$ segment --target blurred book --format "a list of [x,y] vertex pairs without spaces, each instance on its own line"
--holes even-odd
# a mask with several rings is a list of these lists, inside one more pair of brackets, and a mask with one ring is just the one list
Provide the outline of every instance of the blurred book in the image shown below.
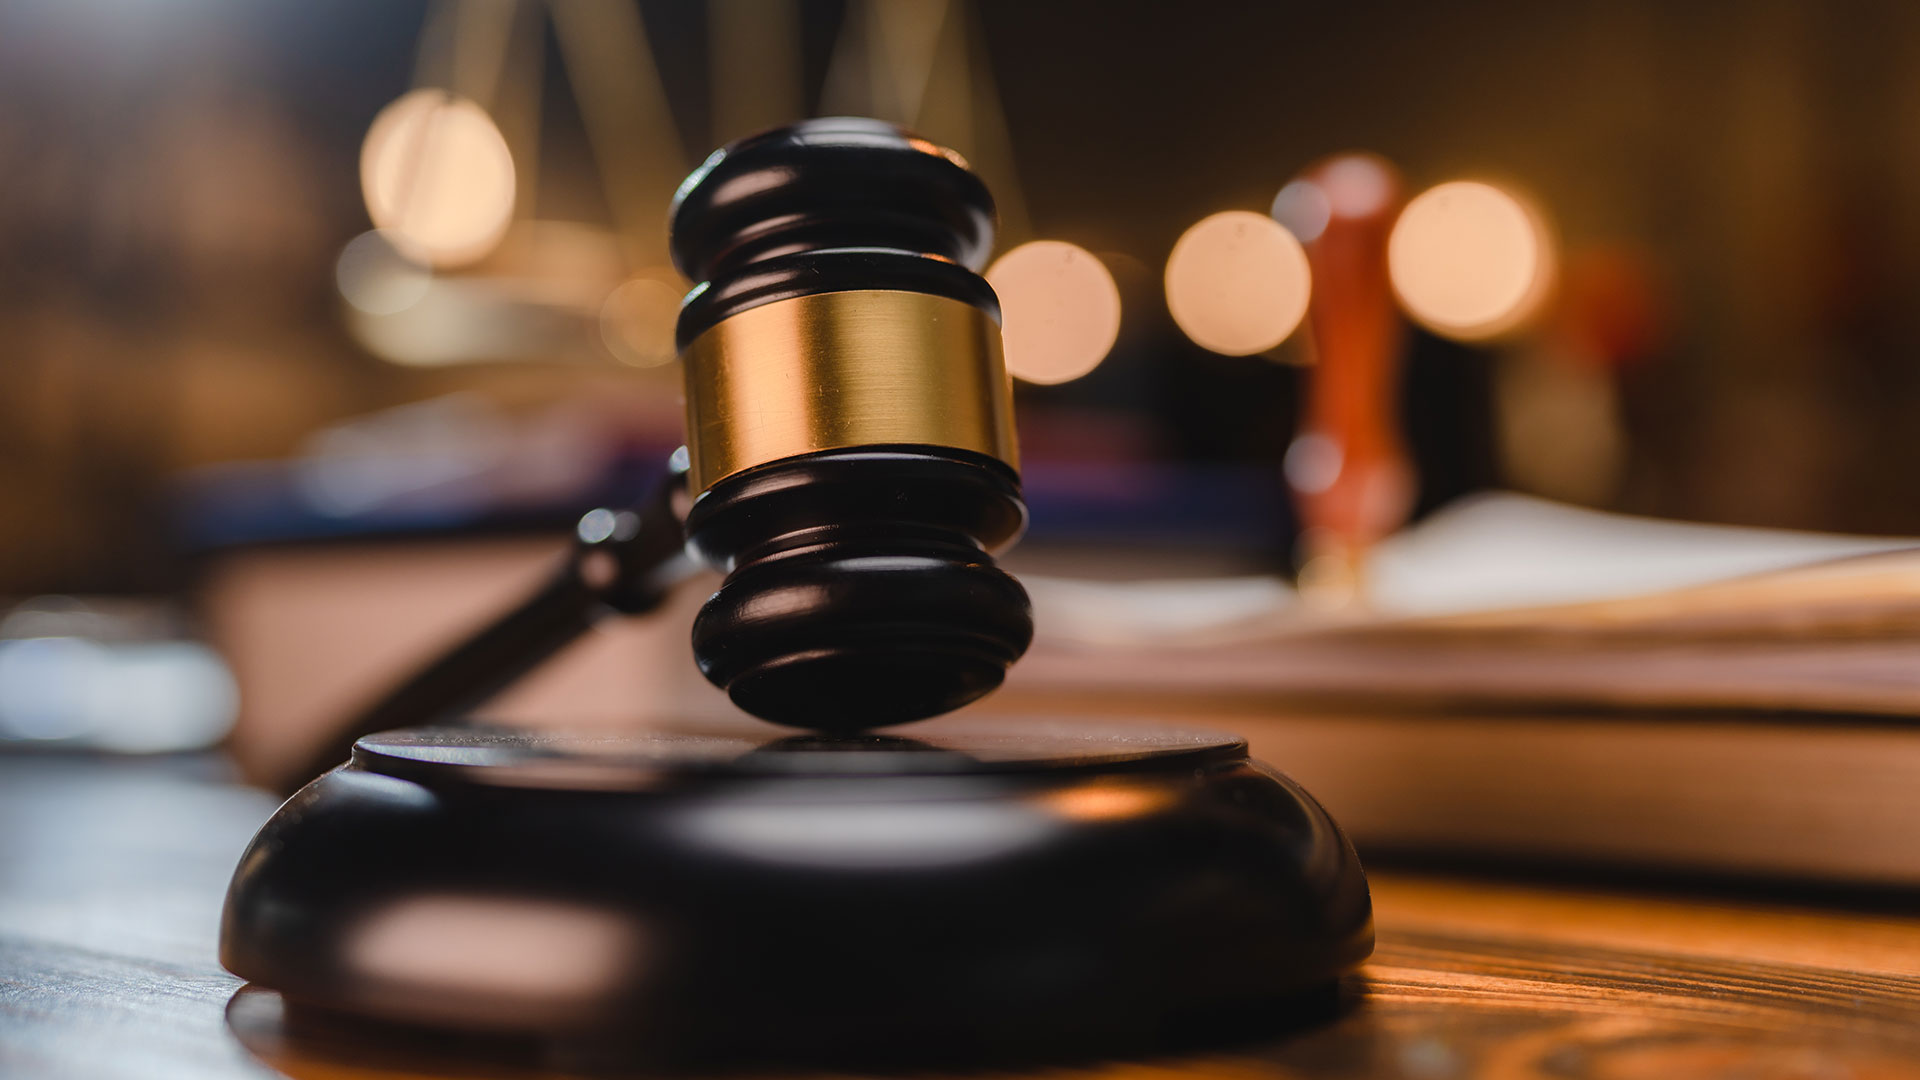
[[1258,754],[1314,790],[1366,853],[1631,866],[1640,869],[1920,887],[1920,661],[1920,542],[1678,524],[1602,514],[1514,496],[1491,496],[1454,507],[1391,541],[1373,559],[1373,602],[1367,612],[1318,613],[1270,578],[1122,584],[1030,579],[1043,633],[993,709],[1164,719],[1242,732]]
[[1265,578],[1112,584],[1028,577],[1042,629],[1033,654],[1016,669],[1011,684],[1024,693],[1114,693],[1391,703],[1571,707],[1726,708],[1920,715],[1920,540],[1851,537],[1662,522],[1582,510],[1518,496],[1489,496],[1452,509],[1384,544],[1371,562],[1372,598],[1366,611],[1317,612],[1300,603],[1285,583]]
[[1606,713],[1448,710],[1406,711],[1267,706],[1214,702],[1183,709],[1080,700],[1065,709],[1091,717],[1142,716],[1238,733],[1249,739],[1254,755],[1298,780],[1333,813],[1366,859],[1611,869],[1685,877],[1754,878],[1851,886],[1920,888],[1920,733],[1910,726],[1842,716],[1784,717],[1737,713],[1647,711]]

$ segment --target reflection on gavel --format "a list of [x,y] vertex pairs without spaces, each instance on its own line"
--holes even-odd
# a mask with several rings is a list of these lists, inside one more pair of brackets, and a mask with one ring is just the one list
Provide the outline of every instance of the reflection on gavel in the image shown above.
[[1387,257],[1389,235],[1405,199],[1400,178],[1388,163],[1372,155],[1342,154],[1316,163],[1280,193],[1274,213],[1303,241],[1314,281],[1308,315],[1313,357],[1300,433],[1288,450],[1285,472],[1303,520],[1300,585],[1307,601],[1340,607],[1365,595],[1361,572],[1366,550],[1401,524],[1412,504],[1416,481],[1401,432],[1398,388],[1406,335],[1390,284]]

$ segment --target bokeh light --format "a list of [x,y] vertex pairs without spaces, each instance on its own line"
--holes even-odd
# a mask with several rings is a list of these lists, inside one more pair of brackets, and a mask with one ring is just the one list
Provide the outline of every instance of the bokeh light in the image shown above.
[[1290,182],[1278,192],[1269,213],[1305,246],[1319,239],[1333,218],[1359,219],[1383,212],[1395,197],[1397,183],[1393,166],[1372,153],[1347,153],[1328,159],[1307,176]]
[[634,276],[614,289],[600,309],[601,339],[620,362],[636,367],[655,367],[669,363],[677,357],[675,330],[683,291],[670,271],[660,270]]
[[1250,355],[1276,347],[1295,331],[1306,312],[1311,293],[1311,279],[1306,254],[1293,233],[1267,215],[1246,211],[1228,211],[1208,216],[1188,229],[1176,243],[1166,265],[1165,284],[1168,306],[1177,324],[1195,343],[1222,355]]
[[1032,241],[1008,251],[992,264],[985,275],[1001,301],[1006,367],[1014,377],[1035,384],[1059,384],[1084,376],[1098,366],[1117,341],[1121,317],[1121,296],[1112,275],[1097,257],[1081,247],[1061,241]]
[[515,167],[507,144],[488,114],[473,102],[433,88],[410,92],[380,111],[363,143],[360,166],[363,193],[372,221],[402,253],[420,262],[443,267],[463,265],[485,256],[498,244],[512,218],[515,196]]
[[1383,159],[1371,153],[1349,153],[1334,157],[1319,169],[1318,184],[1326,193],[1332,214],[1344,218],[1363,218],[1379,213],[1386,208],[1394,196],[1397,185],[1393,168]]
[[1552,275],[1552,254],[1546,231],[1537,216],[1515,195],[1483,182],[1456,181],[1437,185],[1413,199],[1403,211],[1388,242],[1389,273],[1395,292],[1410,316],[1438,334],[1462,340],[1482,340],[1499,336],[1517,327],[1538,310]]
[[1286,184],[1277,194],[1270,209],[1271,216],[1290,231],[1303,245],[1313,243],[1324,232],[1332,217],[1331,202],[1320,186],[1311,180],[1299,179]]
[[410,308],[426,296],[432,285],[432,270],[399,251],[389,235],[380,230],[373,230],[362,234],[347,244],[336,263],[336,282],[343,298],[354,307],[370,315],[391,315]]

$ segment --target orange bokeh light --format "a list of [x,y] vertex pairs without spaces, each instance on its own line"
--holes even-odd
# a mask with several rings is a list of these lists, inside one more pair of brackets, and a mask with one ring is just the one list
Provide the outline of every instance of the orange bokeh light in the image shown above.
[[1393,289],[1410,316],[1438,334],[1463,340],[1482,340],[1497,337],[1519,326],[1538,310],[1552,277],[1552,248],[1540,219],[1517,196],[1492,185],[1475,181],[1456,181],[1441,184],[1414,198],[1402,212],[1389,240],[1388,263]]
[[1082,377],[1099,365],[1117,341],[1121,317],[1121,297],[1112,275],[1096,256],[1073,244],[1057,241],[1034,241],[1018,246],[995,261],[985,274],[1002,306],[1004,344],[1007,369],[1015,377],[1035,384],[1058,384]]
[[515,201],[515,166],[506,142],[488,114],[476,103],[438,89],[421,89],[404,95],[379,112],[363,144],[360,164],[363,195],[373,223],[406,257],[441,268],[462,265],[486,256],[500,242],[511,220]]
[[1169,310],[1182,330],[1198,344],[1214,352],[1235,356],[1259,353],[1278,346],[1292,334],[1305,315],[1311,293],[1311,277],[1304,249],[1290,231],[1267,215],[1246,211],[1224,211],[1200,220],[1180,237],[1169,257],[1164,277]]

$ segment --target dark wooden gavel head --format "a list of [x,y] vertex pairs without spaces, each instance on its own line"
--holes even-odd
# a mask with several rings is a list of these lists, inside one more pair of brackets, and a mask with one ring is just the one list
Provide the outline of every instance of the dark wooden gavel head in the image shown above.
[[691,548],[728,576],[694,621],[693,647],[700,669],[744,710],[770,721],[828,732],[853,731],[934,716],[996,689],[1032,638],[1026,592],[991,557],[1025,529],[1009,388],[1001,352],[998,301],[980,274],[993,240],[991,195],[957,155],[877,120],[837,118],[809,121],[743,140],[714,153],[680,188],[671,216],[673,259],[694,286],[679,317],[678,341],[685,365],[691,505],[685,524]]

